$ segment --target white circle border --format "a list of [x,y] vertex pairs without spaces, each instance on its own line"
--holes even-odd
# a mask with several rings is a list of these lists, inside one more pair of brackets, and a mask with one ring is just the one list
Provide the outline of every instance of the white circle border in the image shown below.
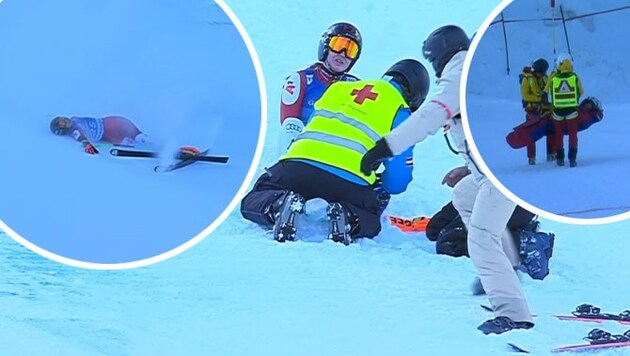
[[462,120],[465,133],[472,154],[477,164],[479,164],[483,172],[494,185],[498,189],[511,200],[528,210],[542,217],[555,221],[563,223],[582,225],[592,225],[605,224],[617,222],[630,218],[630,211],[616,215],[600,218],[581,219],[568,217],[548,212],[532,205],[515,195],[500,182],[487,166],[475,144],[468,120],[466,104],[466,91],[468,75],[474,54],[481,39],[493,20],[511,3],[516,0],[503,0],[490,14],[482,24],[475,35],[468,52],[464,63],[460,85],[460,104],[462,115]]
[[176,248],[150,258],[129,262],[107,264],[86,262],[72,259],[55,254],[35,245],[22,237],[9,227],[0,219],[0,229],[16,241],[37,254],[57,262],[76,267],[98,270],[119,270],[143,267],[169,259],[185,251],[199,243],[210,234],[221,224],[226,220],[239,203],[246,190],[253,179],[262,156],[267,126],[267,95],[261,63],[252,41],[244,27],[230,8],[223,0],[213,0],[225,13],[230,19],[244,41],[253,62],[259,86],[261,105],[261,122],[257,145],[252,162],[243,182],[233,199],[219,216],[206,228],[194,237]]

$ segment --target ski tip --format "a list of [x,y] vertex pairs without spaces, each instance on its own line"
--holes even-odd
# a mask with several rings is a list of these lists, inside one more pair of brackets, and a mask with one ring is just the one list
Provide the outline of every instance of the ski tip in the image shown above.
[[508,342],[507,344],[511,351],[518,353],[530,353],[528,350],[514,343]]
[[118,155],[119,151],[117,148],[111,148],[109,152],[110,152],[111,155],[116,156]]

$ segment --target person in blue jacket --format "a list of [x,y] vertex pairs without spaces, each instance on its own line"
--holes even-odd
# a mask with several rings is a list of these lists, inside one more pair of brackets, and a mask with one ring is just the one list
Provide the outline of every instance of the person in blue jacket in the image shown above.
[[407,119],[421,104],[428,93],[430,83],[427,69],[419,62],[412,59],[405,59],[393,64],[380,80],[371,80],[339,82],[332,84],[315,104],[310,120],[279,161],[262,175],[241,202],[241,212],[243,217],[264,227],[273,228],[275,240],[281,242],[295,240],[299,215],[303,213],[304,204],[310,199],[321,198],[328,202],[327,213],[329,224],[329,239],[347,244],[360,237],[372,238],[381,231],[379,204],[374,186],[380,184],[385,191],[392,194],[399,194],[405,191],[412,179],[413,163],[413,146],[389,160],[383,162],[384,170],[380,175],[380,183],[374,173],[363,174],[360,169],[361,158],[378,140]]

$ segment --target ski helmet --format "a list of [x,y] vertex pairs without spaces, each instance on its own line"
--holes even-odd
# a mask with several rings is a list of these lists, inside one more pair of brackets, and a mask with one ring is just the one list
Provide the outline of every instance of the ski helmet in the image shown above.
[[358,45],[358,51],[356,55],[352,60],[346,71],[347,73],[360,57],[362,46],[362,38],[360,33],[354,25],[344,22],[340,22],[332,25],[323,33],[319,41],[318,54],[318,61],[324,62],[329,52],[330,47],[329,46],[331,38],[339,36],[351,39]]
[[420,62],[414,59],[403,59],[392,65],[384,74],[390,76],[403,88],[403,96],[412,111],[417,110],[419,106],[423,103],[428,93],[430,85],[430,80],[428,71]]
[[532,64],[533,73],[534,72],[540,74],[544,74],[548,71],[549,66],[548,62],[543,58],[537,58]]
[[66,117],[60,116],[58,116],[53,119],[50,123],[50,129],[53,134],[58,135],[64,135],[68,134],[72,126],[72,123],[70,119]]
[[463,50],[468,50],[470,42],[470,38],[466,34],[460,27],[453,25],[446,25],[434,30],[423,43],[423,54],[426,59],[431,62],[438,78],[440,77],[445,66],[455,54]]
[[569,61],[572,65],[572,58],[570,54],[566,53],[560,53],[557,57],[555,62],[556,68],[559,68],[561,64],[565,61]]

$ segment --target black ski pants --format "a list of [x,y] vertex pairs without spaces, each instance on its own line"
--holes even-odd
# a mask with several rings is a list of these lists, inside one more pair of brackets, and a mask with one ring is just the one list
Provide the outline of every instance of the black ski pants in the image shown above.
[[379,209],[379,204],[376,193],[372,187],[355,184],[319,168],[300,161],[285,160],[277,163],[271,167],[262,175],[258,179],[253,188],[241,201],[241,213],[244,218],[266,227],[272,227],[273,223],[265,213],[266,208],[288,191],[293,191],[302,195],[307,201],[316,198],[321,198],[330,203],[338,202],[358,218],[359,228],[353,231],[353,237],[364,237],[371,238],[377,235],[381,229]]

